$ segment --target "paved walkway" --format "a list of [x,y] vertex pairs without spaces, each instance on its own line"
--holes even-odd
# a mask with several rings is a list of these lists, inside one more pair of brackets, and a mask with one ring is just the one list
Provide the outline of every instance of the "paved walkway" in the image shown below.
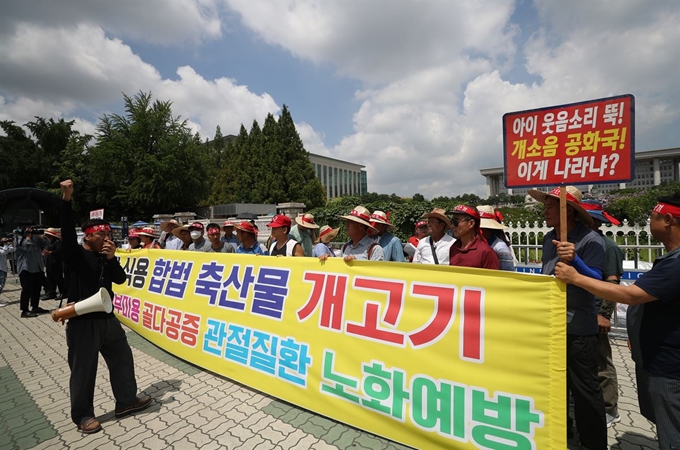
[[[0,449],[223,449],[358,449],[375,450],[408,448],[297,408],[184,362],[157,348],[133,332],[128,332],[128,339],[133,349],[138,385],[141,391],[153,397],[154,405],[136,415],[116,420],[113,413],[114,402],[108,379],[108,372],[101,357],[95,396],[95,412],[103,427],[103,432],[85,436],[78,432],[69,415],[68,371],[64,328],[45,315],[29,319],[19,318],[19,285],[16,277],[10,275],[0,301],[6,305],[0,307]],[[624,341],[614,341],[613,350],[619,377],[621,422],[609,430],[609,443],[612,449],[631,450],[658,449],[653,425],[641,416],[637,406],[633,364]],[[44,309],[56,309],[58,301],[45,301],[40,304]],[[578,445],[570,444],[569,449],[579,449]]]

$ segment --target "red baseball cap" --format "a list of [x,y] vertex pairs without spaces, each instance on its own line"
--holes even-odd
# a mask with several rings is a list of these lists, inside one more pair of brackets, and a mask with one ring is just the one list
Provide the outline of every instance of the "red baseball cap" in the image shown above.
[[290,228],[292,224],[292,222],[290,218],[286,216],[281,214],[277,214],[272,218],[271,222],[266,225],[271,228],[286,227]]
[[196,229],[200,230],[204,230],[204,225],[200,222],[193,222],[188,228],[189,230]]

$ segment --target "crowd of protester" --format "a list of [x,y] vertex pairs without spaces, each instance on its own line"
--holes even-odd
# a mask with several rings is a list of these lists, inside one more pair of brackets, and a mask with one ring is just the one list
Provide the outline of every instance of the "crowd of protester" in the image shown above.
[[[621,249],[598,230],[601,224],[619,224],[597,201],[582,200],[582,193],[574,186],[566,186],[567,222],[560,222],[560,187],[548,193],[530,189],[529,195],[543,204],[546,224],[553,229],[544,236],[541,273],[556,276],[566,282],[566,345],[567,389],[574,404],[573,418],[568,414],[567,437],[574,437],[576,429],[581,444],[591,450],[607,448],[607,429],[619,421],[617,381],[608,336],[615,301],[634,305],[628,318],[630,344],[636,366],[641,413],[657,425],[661,448],[675,448],[668,443],[680,441],[680,368],[680,328],[675,323],[680,302],[676,301],[680,283],[677,273],[680,251],[680,197],[661,199],[651,215],[651,234],[666,246],[668,253],[657,260],[653,269],[631,286],[618,286],[623,272]],[[404,262],[514,271],[516,262],[501,214],[491,206],[458,205],[450,211],[436,208],[424,214],[414,225],[414,234],[405,244],[395,235],[389,212],[371,211],[359,205],[342,217],[347,242],[335,243],[341,229],[318,225],[310,213],[293,218],[279,213],[266,226],[272,231],[266,245],[258,241],[259,229],[254,220],[182,224],[173,219],[160,223],[161,234],[149,226],[128,230],[123,249],[158,249],[287,257],[315,257],[322,261],[338,257],[347,262],[359,260]],[[41,287],[45,288],[43,299],[61,298],[65,291],[61,253],[60,229],[50,228],[41,236],[29,228],[18,233],[12,241],[5,239],[0,243],[0,293],[7,274],[7,255],[14,253],[22,289],[20,301],[21,317],[34,317],[47,311],[38,306]],[[566,230],[567,241],[560,239]]]
[[424,264],[453,265],[515,271],[515,262],[508,238],[502,231],[506,228],[492,206],[474,207],[461,204],[450,211],[436,209],[423,215],[414,225],[415,234],[404,244],[394,233],[396,227],[390,222],[390,212],[377,211],[371,212],[362,206],[357,206],[347,215],[339,217],[345,221],[345,232],[349,240],[338,247],[334,241],[340,230],[326,225],[320,227],[311,213],[303,214],[293,219],[283,214],[276,214],[267,225],[270,235],[265,245],[258,241],[259,230],[254,220],[227,220],[221,224],[195,222],[183,225],[172,219],[160,223],[160,236],[149,226],[129,230],[123,249],[164,249],[209,252],[322,258],[338,257],[379,261],[408,262]]

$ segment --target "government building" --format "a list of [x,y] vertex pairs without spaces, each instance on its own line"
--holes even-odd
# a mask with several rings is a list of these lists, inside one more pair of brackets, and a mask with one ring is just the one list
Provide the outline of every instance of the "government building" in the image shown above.
[[[659,185],[664,182],[676,181],[680,183],[680,148],[665,149],[648,151],[635,153],[635,179],[628,183],[615,183],[592,185],[580,185],[588,188],[583,190],[596,194],[602,194],[621,189],[632,188],[640,189]],[[504,185],[504,171],[503,167],[480,169],[480,174],[486,178],[487,196],[495,196],[502,192],[512,195],[526,195],[528,190],[533,188],[521,188],[507,189]],[[541,190],[549,190],[557,186],[541,187]],[[578,184],[570,183],[578,186]]]
[[326,190],[327,199],[350,195],[360,196],[367,193],[367,175],[364,169],[365,166],[341,160],[315,154],[309,152],[309,159],[313,166],[317,177],[320,181]]
[[[367,174],[363,165],[311,153],[309,153],[309,159],[314,169],[316,177],[320,180],[326,191],[327,199],[351,195],[360,196],[368,193],[367,182]],[[222,138],[227,146],[238,137],[234,135],[227,135]],[[212,144],[212,141],[206,141],[206,145]]]

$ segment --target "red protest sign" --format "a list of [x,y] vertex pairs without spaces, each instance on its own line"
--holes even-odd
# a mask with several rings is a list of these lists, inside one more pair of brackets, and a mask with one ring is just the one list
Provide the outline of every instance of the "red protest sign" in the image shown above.
[[508,113],[503,116],[505,185],[509,188],[570,184],[595,184],[632,181],[634,177],[634,98],[631,94],[608,98],[531,110]]

